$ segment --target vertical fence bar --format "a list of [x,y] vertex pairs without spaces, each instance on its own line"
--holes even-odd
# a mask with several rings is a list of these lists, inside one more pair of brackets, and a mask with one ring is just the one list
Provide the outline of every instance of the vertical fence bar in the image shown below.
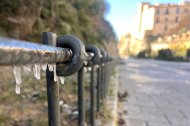
[[107,75],[106,80],[106,96],[110,95],[109,94],[109,86],[112,72],[113,71],[110,66],[110,61],[107,61],[106,68],[107,72],[105,73],[107,73],[106,77]]
[[99,64],[99,67],[97,69],[97,99],[96,97],[97,101],[97,107],[96,105],[97,109],[96,107],[98,113],[100,110],[100,90],[101,92],[100,83],[101,80],[100,79],[101,72],[101,68]]
[[84,90],[83,79],[83,75],[84,71],[83,73],[84,67],[82,66],[78,72],[78,109],[79,113],[78,122],[78,126],[85,126],[85,116],[84,101]]
[[[59,99],[59,84],[55,82],[54,81],[54,76],[53,72],[49,71],[49,70],[47,67],[46,73],[47,89],[48,105],[48,116],[49,126],[60,126],[60,116]],[[55,46],[56,44],[56,35],[52,33],[46,32],[44,32],[43,35],[43,43],[47,45],[50,45]]]
[[104,65],[104,81],[103,79],[104,83],[104,100],[106,98],[107,90],[107,80],[106,82],[107,78],[107,73],[108,75],[107,71],[108,73],[107,68],[107,62],[105,62]]
[[95,102],[95,97],[94,99],[95,95],[95,91],[94,80],[94,67],[92,64],[91,66],[92,70],[91,68],[90,79],[90,123],[91,125],[89,126],[95,126],[95,104],[94,106]]
[[101,99],[103,102],[104,94],[104,66],[102,62],[101,67]]

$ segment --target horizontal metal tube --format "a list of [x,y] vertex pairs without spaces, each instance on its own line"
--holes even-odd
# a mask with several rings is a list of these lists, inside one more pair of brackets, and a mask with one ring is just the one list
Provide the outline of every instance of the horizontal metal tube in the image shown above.
[[41,64],[45,63],[49,63],[64,62],[70,60],[72,56],[72,52],[69,49],[56,47],[50,46],[34,43],[18,40],[0,37],[0,65],[23,65],[28,64],[41,63]]

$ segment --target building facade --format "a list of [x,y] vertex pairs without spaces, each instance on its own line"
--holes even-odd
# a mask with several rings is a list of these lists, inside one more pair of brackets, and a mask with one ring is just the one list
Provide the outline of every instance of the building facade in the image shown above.
[[137,8],[137,14],[133,20],[136,24],[133,29],[132,34],[135,36],[144,38],[143,37],[146,35],[152,35],[156,36],[161,35],[166,35],[170,34],[172,30],[179,26],[180,22],[186,18],[190,17],[190,0],[186,0],[178,4],[170,4],[172,3],[164,4],[152,4],[145,2],[139,4]]

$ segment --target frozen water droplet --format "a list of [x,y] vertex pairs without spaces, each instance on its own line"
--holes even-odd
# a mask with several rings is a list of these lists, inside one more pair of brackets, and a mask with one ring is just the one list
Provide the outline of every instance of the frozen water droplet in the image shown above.
[[37,77],[35,78],[39,80],[40,78],[40,72],[41,68],[39,64],[34,64],[33,68],[34,74],[34,76]]
[[15,78],[16,84],[15,90],[17,94],[20,94],[20,84],[22,83],[21,74],[22,67],[20,66],[14,66],[13,69],[15,70],[13,70]]
[[84,65],[87,65],[89,63],[86,61],[84,61]]
[[41,64],[41,67],[43,71],[46,71],[47,69],[47,64]]
[[29,65],[26,65],[22,67],[24,68],[23,69],[26,71],[31,72],[32,71],[31,67],[33,66]]
[[56,71],[56,64],[53,65],[54,78],[55,83],[56,82],[58,77],[57,78]]
[[52,64],[48,64],[48,68],[50,72],[51,71],[52,72],[54,68],[54,65]]
[[15,90],[16,94],[20,94],[20,85],[18,84],[16,84]]
[[22,83],[21,74],[21,68],[22,70],[21,66],[14,66],[13,69],[14,74],[15,78],[16,84],[21,84]]
[[88,71],[91,71],[93,69],[90,67],[88,67]]
[[64,101],[62,99],[60,102],[59,100],[59,105],[63,105],[64,103]]
[[95,65],[94,68],[94,69],[98,69],[99,67],[99,65]]
[[87,68],[85,66],[84,68],[84,72],[87,72]]
[[59,77],[61,84],[64,84],[64,80],[65,82],[64,78],[65,77]]

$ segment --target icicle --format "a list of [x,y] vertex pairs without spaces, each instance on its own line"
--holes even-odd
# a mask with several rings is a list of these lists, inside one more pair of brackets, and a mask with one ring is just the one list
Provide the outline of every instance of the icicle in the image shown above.
[[90,67],[88,67],[88,71],[91,71],[93,69]]
[[52,73],[54,65],[52,64],[48,64],[49,71],[51,71]]
[[41,64],[41,67],[43,71],[46,71],[47,69],[47,64]]
[[57,81],[56,68],[56,64],[54,64],[53,66],[54,78],[55,83]]
[[40,72],[41,68],[39,64],[34,64],[33,70],[34,72],[34,76],[37,77],[35,78],[39,80],[40,78]]
[[18,94],[20,94],[20,85],[22,82],[21,75],[21,71],[22,67],[20,66],[15,66],[13,67],[13,71],[15,78],[16,83],[15,92]]
[[63,79],[65,78],[60,76],[61,77],[59,77],[61,84],[65,84],[64,83],[65,80]]
[[84,65],[87,65],[89,63],[86,61],[84,61]]
[[26,71],[31,72],[32,71],[31,67],[33,66],[29,65],[26,65],[22,67],[24,68],[23,69]]
[[99,65],[95,65],[96,70],[98,67],[99,69]]
[[85,66],[84,68],[84,72],[87,72],[87,68]]
[[15,70],[13,70],[15,78],[16,84],[21,84],[22,83],[21,74],[21,67],[19,66],[14,66],[13,69]]
[[20,94],[20,85],[18,84],[16,84],[15,90],[16,94]]
[[60,102],[59,100],[59,104],[60,106],[64,104],[64,101],[62,99]]

